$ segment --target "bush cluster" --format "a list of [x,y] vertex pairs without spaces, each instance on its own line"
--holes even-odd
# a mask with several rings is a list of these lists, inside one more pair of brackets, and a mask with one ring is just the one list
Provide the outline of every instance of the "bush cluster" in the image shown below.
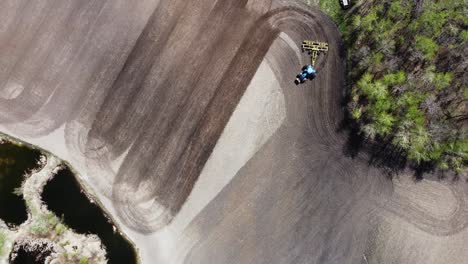
[[467,17],[464,13],[465,5],[463,0],[418,1],[408,0],[385,0],[381,1],[370,1],[353,11],[340,21],[344,40],[348,49],[349,114],[358,126],[361,133],[369,140],[391,145],[416,165],[426,164],[444,171],[449,170],[459,173],[465,172],[468,161],[468,141],[466,136],[468,120],[468,90],[466,81],[467,57]]

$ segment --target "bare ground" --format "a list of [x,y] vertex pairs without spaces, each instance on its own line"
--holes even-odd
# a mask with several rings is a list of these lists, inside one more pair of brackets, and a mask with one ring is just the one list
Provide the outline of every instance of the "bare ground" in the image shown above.
[[[346,133],[339,132],[343,114],[342,103],[344,92],[344,55],[338,31],[331,21],[320,12],[294,1],[164,0],[127,1],[69,0],[28,1],[7,0],[0,3],[0,127],[17,137],[39,144],[72,161],[99,196],[109,200],[119,222],[124,223],[146,256],[164,255],[160,262],[202,263],[466,263],[468,254],[464,247],[468,241],[466,227],[468,223],[467,186],[463,182],[457,185],[428,181],[416,184],[404,175],[401,179],[389,180],[376,168],[369,166],[364,153],[352,158],[345,155]],[[261,78],[274,78],[281,88],[285,106],[284,122],[228,182],[184,229],[157,237],[181,211],[189,196],[197,181],[215,149],[226,149],[219,142],[232,115],[262,62],[267,63],[274,75]],[[315,39],[330,42],[330,51],[319,58],[317,79],[297,87],[291,82],[300,66],[308,62],[307,56],[298,57],[297,46],[304,39]],[[162,238],[173,241],[176,247],[160,254]],[[144,263],[154,263],[154,258],[144,257]]]

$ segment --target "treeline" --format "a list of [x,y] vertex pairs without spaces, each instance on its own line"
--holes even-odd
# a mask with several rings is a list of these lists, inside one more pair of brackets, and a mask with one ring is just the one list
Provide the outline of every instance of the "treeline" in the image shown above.
[[466,136],[468,120],[468,90],[466,80],[468,40],[466,5],[463,0],[422,1],[418,0],[385,0],[381,1],[367,1],[362,5],[353,9],[345,16],[341,14],[335,15],[347,47],[348,57],[349,113],[363,135],[369,140],[391,145],[415,165],[424,164],[445,171],[466,172],[468,160],[468,141]]

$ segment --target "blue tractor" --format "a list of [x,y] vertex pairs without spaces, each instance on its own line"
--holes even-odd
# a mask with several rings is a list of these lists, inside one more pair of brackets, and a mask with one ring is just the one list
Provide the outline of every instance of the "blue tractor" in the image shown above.
[[302,68],[302,72],[296,76],[295,84],[304,83],[307,79],[311,80],[315,78],[316,74],[316,72],[312,65],[306,65]]
[[313,80],[316,76],[316,74],[315,63],[319,53],[322,52],[328,51],[328,43],[324,42],[320,42],[307,40],[304,40],[301,47],[302,48],[302,52],[307,51],[311,57],[311,64],[303,66],[301,73],[297,75],[295,81],[296,85],[303,83],[308,79],[309,80]]

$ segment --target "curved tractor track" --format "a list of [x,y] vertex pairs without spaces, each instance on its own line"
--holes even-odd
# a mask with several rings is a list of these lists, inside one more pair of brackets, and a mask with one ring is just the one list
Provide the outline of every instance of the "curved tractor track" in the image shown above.
[[[197,215],[170,240],[178,241],[169,262],[198,263],[441,263],[468,259],[462,245],[467,243],[468,207],[466,185],[455,186],[427,181],[428,189],[419,189],[410,181],[390,181],[376,168],[368,166],[366,155],[361,153],[353,159],[345,155],[347,135],[339,132],[343,114],[345,57],[338,32],[331,20],[322,13],[299,2],[280,0],[145,0],[141,1],[61,0],[36,1],[7,0],[0,2],[0,126],[16,136],[56,150],[72,162],[102,197],[112,202],[110,208],[131,232],[153,239],[152,234],[169,226],[182,209],[233,113],[262,62],[268,65],[281,89],[286,113],[283,123],[226,185]],[[295,87],[292,81],[297,72],[310,59],[297,50],[303,39],[327,41],[330,46],[329,52],[319,57],[317,79]],[[424,245],[419,237],[395,236],[401,229],[411,234],[420,232],[433,240],[432,246],[441,252],[446,244],[442,237],[454,237],[453,254],[425,255],[414,257],[408,249]],[[444,193],[430,204],[410,193],[419,193],[423,198]],[[152,246],[136,243],[145,252],[152,251]],[[437,212],[444,206],[448,208],[443,215]]]

